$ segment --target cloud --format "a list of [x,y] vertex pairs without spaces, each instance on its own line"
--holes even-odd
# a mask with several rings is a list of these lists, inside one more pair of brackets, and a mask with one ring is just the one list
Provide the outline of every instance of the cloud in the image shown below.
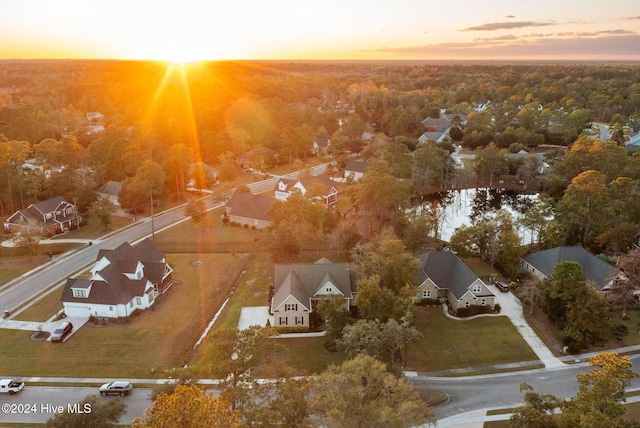
[[635,34],[635,32],[628,30],[620,29],[616,29],[618,30],[607,30],[599,31],[598,34],[621,35]]
[[597,37],[560,37],[549,35],[539,38],[520,38],[515,40],[475,39],[469,42],[435,44],[394,48],[384,48],[368,50],[392,55],[397,58],[410,59],[502,59],[508,58],[529,59],[617,59],[640,60],[640,34],[628,34],[626,35],[608,35]]
[[460,31],[494,31],[504,29],[524,28],[529,27],[538,27],[545,26],[556,25],[555,22],[545,22],[523,21],[517,21],[515,22],[510,22],[488,23],[475,26],[469,27],[459,30]]
[[622,17],[619,19],[623,21],[636,20],[640,20],[640,16],[629,16],[627,17]]
[[507,15],[503,17],[507,19],[512,19],[516,17],[513,15]]
[[514,35],[504,35],[502,36],[498,36],[490,38],[474,38],[473,40],[474,42],[485,41],[489,42],[494,41],[507,41],[516,40],[519,38]]

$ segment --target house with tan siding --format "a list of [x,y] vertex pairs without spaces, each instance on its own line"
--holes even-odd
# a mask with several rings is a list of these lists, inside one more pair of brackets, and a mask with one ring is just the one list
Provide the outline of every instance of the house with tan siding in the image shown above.
[[329,297],[343,299],[345,307],[349,309],[355,296],[354,290],[356,283],[355,279],[348,263],[334,263],[325,258],[312,263],[276,264],[274,270],[274,293],[271,304],[270,312],[273,317],[274,327],[281,328],[291,327],[296,328],[309,328],[309,316],[315,309],[316,302],[324,297]]
[[260,195],[256,195],[249,193],[245,193],[236,191],[226,203],[225,208],[225,212],[228,217],[230,222],[234,222],[241,225],[257,229],[263,229],[270,226],[272,219],[268,213],[269,209],[276,200],[272,196]]
[[494,308],[495,304],[495,297],[484,282],[461,260],[451,251],[426,252],[415,257],[422,263],[418,273],[419,278],[415,296],[419,299],[446,300],[454,311],[472,306],[478,306]]

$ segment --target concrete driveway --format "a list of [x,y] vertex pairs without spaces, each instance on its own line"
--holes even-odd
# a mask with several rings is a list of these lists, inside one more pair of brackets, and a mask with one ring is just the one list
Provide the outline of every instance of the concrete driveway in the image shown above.
[[63,322],[70,322],[73,326],[72,333],[65,338],[65,342],[70,337],[81,327],[88,321],[88,318],[82,317],[67,317],[58,321],[48,322],[39,322],[5,319],[0,320],[0,328],[18,330],[30,331],[35,332],[41,329],[51,334]]
[[496,297],[496,301],[500,304],[502,315],[506,315],[511,321],[523,338],[536,354],[545,366],[545,368],[552,368],[563,367],[564,363],[553,354],[542,340],[537,335],[533,329],[528,324],[524,317],[522,304],[512,292],[502,292],[493,284],[487,285]]

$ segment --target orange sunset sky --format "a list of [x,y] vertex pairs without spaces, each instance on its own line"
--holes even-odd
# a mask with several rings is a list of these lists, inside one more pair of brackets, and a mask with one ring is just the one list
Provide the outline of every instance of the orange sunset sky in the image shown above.
[[446,1],[416,0],[380,1],[340,0],[306,1],[294,0],[246,1],[141,1],[135,0],[102,2],[82,0],[0,0],[0,59],[75,58],[155,59],[177,61],[190,61],[208,59],[356,59],[549,59],[640,60],[640,0],[509,0],[468,0]]

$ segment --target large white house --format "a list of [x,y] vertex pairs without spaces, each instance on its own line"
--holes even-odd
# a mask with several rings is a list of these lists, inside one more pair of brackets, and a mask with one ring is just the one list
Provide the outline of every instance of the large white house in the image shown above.
[[136,310],[143,310],[151,307],[170,281],[173,270],[166,260],[165,255],[149,238],[133,246],[126,242],[113,250],[100,250],[95,264],[91,270],[89,278],[69,278],[64,288],[61,298],[66,316],[119,318],[129,316]]

